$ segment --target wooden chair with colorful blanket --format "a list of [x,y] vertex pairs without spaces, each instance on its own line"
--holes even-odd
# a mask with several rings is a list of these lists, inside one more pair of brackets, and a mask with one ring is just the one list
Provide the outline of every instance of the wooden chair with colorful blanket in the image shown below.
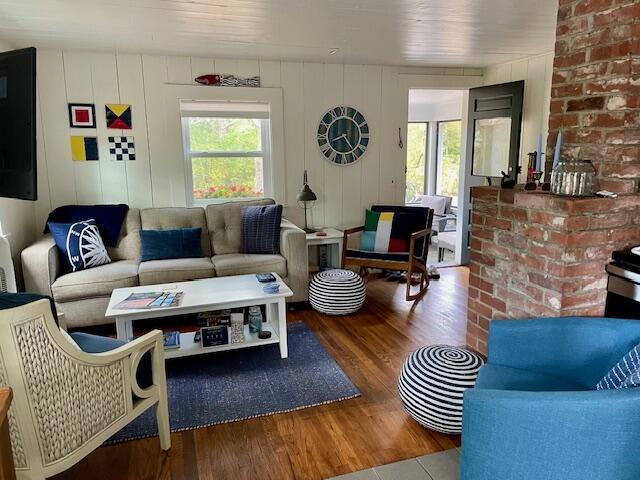
[[[343,242],[342,263],[343,268],[351,266],[389,270],[407,271],[406,301],[412,301],[422,296],[426,291],[429,281],[426,261],[430,237],[432,233],[433,210],[425,207],[415,207],[376,205],[366,212],[365,225],[345,230]],[[411,294],[411,279],[413,273],[420,273],[419,292]],[[360,233],[360,245],[354,249],[353,235]],[[350,236],[352,241],[350,246]]]

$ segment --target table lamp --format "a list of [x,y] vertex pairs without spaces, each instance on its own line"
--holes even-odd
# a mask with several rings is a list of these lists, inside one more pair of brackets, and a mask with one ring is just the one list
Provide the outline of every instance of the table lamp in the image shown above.
[[304,231],[307,233],[315,233],[316,230],[308,228],[307,219],[307,210],[313,207],[317,198],[316,194],[311,190],[307,182],[307,172],[305,169],[303,180],[303,186],[302,190],[298,193],[296,199],[300,207],[304,209]]

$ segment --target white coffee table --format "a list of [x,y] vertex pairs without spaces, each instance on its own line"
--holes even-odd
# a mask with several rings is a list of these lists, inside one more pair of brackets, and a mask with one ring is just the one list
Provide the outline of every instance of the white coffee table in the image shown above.
[[[270,339],[259,339],[257,333],[251,333],[245,324],[245,342],[215,346],[205,348],[193,341],[195,332],[180,333],[180,349],[165,349],[165,358],[172,358],[279,343],[281,358],[288,358],[286,312],[285,298],[294,294],[276,273],[274,274],[280,286],[279,292],[275,294],[266,294],[254,274],[248,275],[221,277],[183,282],[115,289],[112,293],[106,313],[107,317],[115,318],[118,338],[126,341],[133,337],[133,321],[154,318],[160,322],[163,317],[258,305],[266,305],[266,320],[262,328],[271,332]],[[113,308],[133,293],[169,291],[184,291],[181,305],[169,308],[153,309],[121,310]]]

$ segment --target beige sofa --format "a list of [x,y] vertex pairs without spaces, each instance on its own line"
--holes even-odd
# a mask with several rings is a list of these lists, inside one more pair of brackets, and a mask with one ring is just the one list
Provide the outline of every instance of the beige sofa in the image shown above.
[[[308,262],[305,232],[288,221],[282,220],[280,255],[248,254],[240,253],[241,235],[241,210],[244,206],[273,204],[273,199],[217,204],[201,208],[172,208],[130,209],[122,228],[117,246],[108,250],[113,263],[77,272],[62,274],[59,253],[51,236],[46,235],[21,252],[26,291],[53,296],[59,312],[64,313],[69,328],[110,323],[104,316],[111,292],[116,288],[165,283],[221,276],[270,272],[278,273],[295,293],[288,301],[299,302],[307,300],[308,276]],[[141,229],[150,230],[184,228],[202,227],[202,247],[205,257],[140,262],[141,251],[139,233]]]

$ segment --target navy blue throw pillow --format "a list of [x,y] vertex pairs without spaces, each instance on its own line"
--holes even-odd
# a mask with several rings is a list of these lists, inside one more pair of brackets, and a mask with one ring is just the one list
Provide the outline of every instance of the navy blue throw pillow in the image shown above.
[[65,270],[75,272],[98,266],[107,264],[111,262],[97,225],[94,219],[91,219],[74,223],[57,223],[49,222],[48,226],[56,245],[63,255],[65,259]]
[[241,253],[269,254],[280,254],[280,229],[283,207],[282,205],[267,205],[265,206],[249,206],[242,209]]
[[184,258],[199,258],[204,256],[201,244],[201,228],[184,228],[172,230],[140,230],[141,248],[141,261]]
[[597,390],[617,389],[635,387],[640,386],[640,343],[632,349],[600,380],[596,386]]

